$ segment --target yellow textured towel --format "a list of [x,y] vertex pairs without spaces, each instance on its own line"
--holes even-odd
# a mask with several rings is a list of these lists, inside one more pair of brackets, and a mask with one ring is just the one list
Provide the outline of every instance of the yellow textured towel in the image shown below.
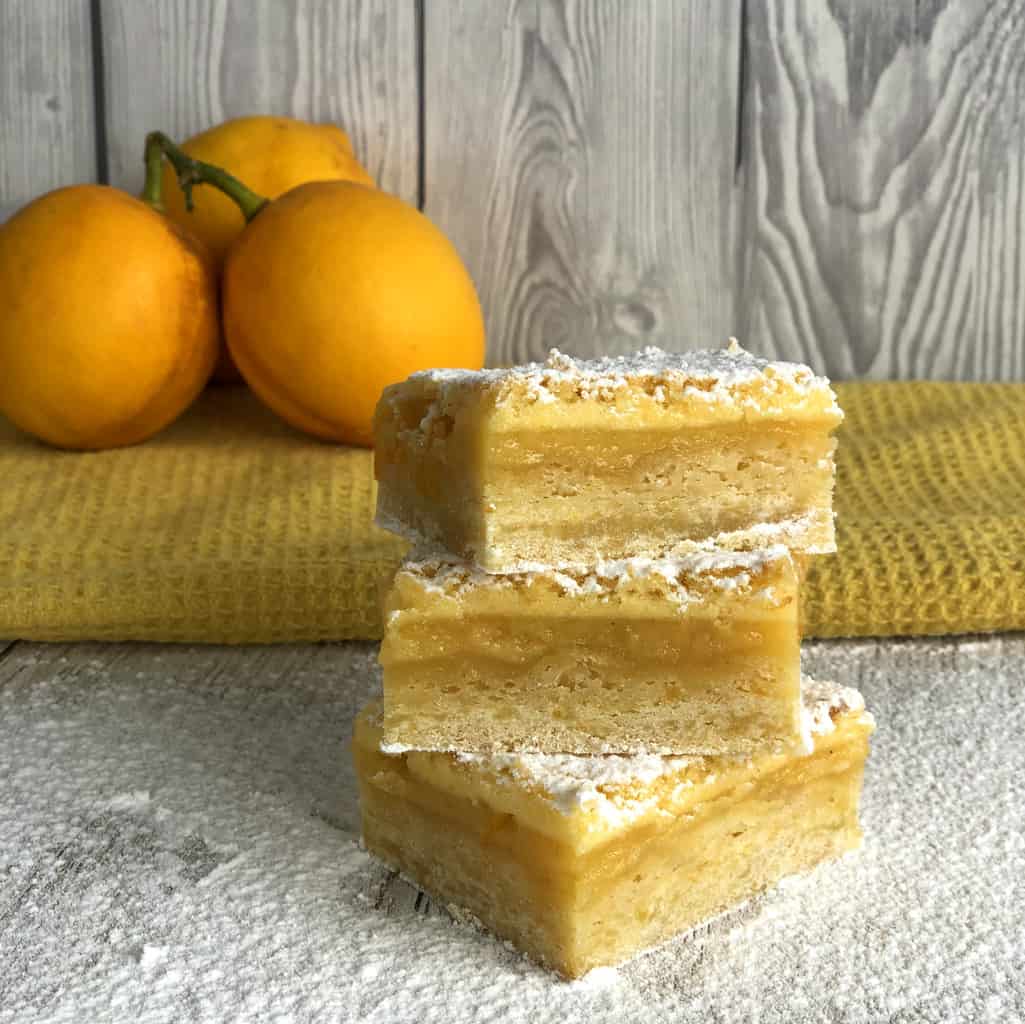
[[838,555],[812,559],[805,594],[805,632],[816,636],[933,634],[1024,629],[1025,625],[1025,384],[888,382],[836,385],[847,418],[839,434],[836,500]]
[[[43,639],[136,639],[225,642],[339,639],[378,636],[377,581],[401,557],[403,543],[372,527],[372,474],[370,453],[320,444],[294,432],[263,410],[243,388],[208,391],[185,418],[162,435],[136,448],[90,454],[58,453],[0,426],[0,637]],[[813,635],[883,635],[1025,628],[1025,385],[877,383],[838,386],[847,421],[842,429],[837,497],[841,553],[813,560],[807,587],[806,631]]]

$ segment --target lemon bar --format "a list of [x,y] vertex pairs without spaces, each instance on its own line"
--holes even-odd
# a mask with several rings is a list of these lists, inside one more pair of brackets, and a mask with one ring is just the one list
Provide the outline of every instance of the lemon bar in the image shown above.
[[771,744],[783,749],[800,742],[801,706],[797,574],[786,547],[753,552],[699,552],[669,561],[629,560],[582,570],[552,569],[513,574],[487,574],[468,564],[440,560],[408,561],[400,568],[385,601],[385,631],[380,656],[383,669],[385,743],[392,749],[500,751],[512,749],[556,753],[748,754]]
[[375,416],[375,468],[378,484],[378,524],[474,562],[489,572],[513,572],[535,565],[587,564],[630,557],[664,558],[703,544],[744,550],[783,543],[797,553],[823,553],[835,550],[832,508],[834,429],[843,418],[828,382],[803,365],[757,359],[734,344],[725,350],[670,354],[650,348],[634,356],[578,361],[554,351],[544,364],[478,371],[436,370],[419,373],[383,391]]
[[473,914],[495,933],[564,976],[576,977],[595,967],[620,962],[718,914],[791,874],[804,872],[859,845],[858,803],[872,720],[855,690],[812,682],[806,692],[805,712],[812,753],[763,754],[753,759],[505,754],[493,756],[415,752],[392,756],[381,751],[380,705],[365,709],[357,721],[353,746],[360,791],[363,836],[366,848],[442,902]]

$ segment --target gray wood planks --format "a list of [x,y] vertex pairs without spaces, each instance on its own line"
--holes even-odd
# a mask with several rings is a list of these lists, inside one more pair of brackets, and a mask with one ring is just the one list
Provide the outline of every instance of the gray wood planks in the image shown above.
[[102,0],[107,117],[112,183],[134,190],[142,186],[142,144],[147,130],[161,128],[179,140],[229,117],[265,112],[339,124],[351,135],[357,153],[382,187],[414,202],[418,191],[417,45],[414,4],[379,0],[256,0],[244,4],[227,0],[168,0],[159,4],[144,4],[131,0]]
[[89,0],[8,0],[0,8],[0,223],[17,206],[43,192],[59,186],[94,179],[96,172],[96,151]]
[[[492,364],[537,357],[553,344],[582,355],[629,350],[650,342],[681,349],[714,343],[735,331],[755,351],[807,360],[835,376],[1025,379],[1025,6],[1015,0],[930,0],[926,2],[768,0],[630,5],[591,0],[471,4],[376,0],[167,0],[157,5],[124,0],[14,0],[0,7],[0,221],[25,200],[60,184],[94,179],[109,164],[111,182],[134,191],[141,184],[141,139],[155,125],[179,137],[243,112],[273,112],[341,123],[353,136],[357,151],[384,187],[416,202],[423,184],[427,212],[450,235],[472,269],[487,314]],[[99,35],[103,96],[94,95],[93,30]]]
[[1019,379],[1025,374],[1025,131],[1025,6],[1015,0],[937,0],[924,4],[870,2],[849,4],[826,0],[760,0],[750,4],[744,159],[747,206],[743,242],[748,266],[739,329],[758,346],[813,363],[835,376]]
[[480,291],[489,329],[489,362],[497,364],[537,358],[553,345],[578,354],[627,351],[654,342],[677,348],[700,347],[727,337],[734,325],[734,134],[740,23],[740,4],[682,4],[661,0],[638,6],[589,0],[583,2],[462,4],[435,0],[425,6],[424,83],[425,211],[448,233],[470,267]]

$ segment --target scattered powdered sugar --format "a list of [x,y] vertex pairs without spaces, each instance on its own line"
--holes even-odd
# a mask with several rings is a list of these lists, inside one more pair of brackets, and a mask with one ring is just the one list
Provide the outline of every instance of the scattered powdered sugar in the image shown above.
[[143,946],[139,956],[139,965],[144,969],[152,969],[160,965],[166,961],[169,954],[169,949],[165,946],[156,946],[147,944]]
[[118,794],[111,798],[107,805],[108,809],[112,811],[136,811],[145,808],[150,802],[151,797],[149,791],[143,790],[134,792]]
[[578,989],[604,989],[614,986],[619,983],[621,979],[619,970],[615,967],[604,966],[593,968],[584,975],[568,984]]
[[[184,1021],[340,1021],[370,1024],[627,1024],[858,1023],[1025,1020],[1025,975],[1020,938],[1025,927],[1025,745],[1019,741],[1025,636],[812,642],[805,655],[816,677],[854,679],[885,725],[875,735],[862,807],[864,848],[630,963],[566,984],[474,928],[455,925],[446,911],[355,846],[359,825],[357,784],[345,740],[357,709],[380,690],[375,645],[357,643],[254,649],[78,645],[65,661],[52,645],[20,644],[8,652],[0,671],[0,889],[3,893],[0,1024],[65,1024],[122,1019],[144,1024]],[[87,671],[86,658],[103,659],[103,671]]]
[[[608,597],[634,582],[656,579],[667,587],[671,599],[683,607],[701,597],[693,588],[695,583],[721,591],[738,591],[748,589],[754,580],[774,565],[789,561],[790,555],[784,545],[774,545],[754,551],[740,552],[717,549],[698,550],[675,558],[653,559],[641,558],[601,561],[588,567],[534,565],[514,573],[489,573],[472,564],[434,553],[414,553],[400,571],[416,577],[427,592],[456,596],[470,589],[503,589],[529,586],[540,580],[549,580],[567,595]],[[771,587],[758,592],[767,599],[772,600]]]
[[414,381],[428,381],[440,389],[442,400],[451,391],[475,388],[494,393],[500,404],[507,394],[526,394],[529,400],[544,403],[554,402],[571,394],[574,399],[609,401],[622,389],[641,384],[657,404],[668,404],[679,398],[700,400],[716,404],[759,404],[748,392],[751,386],[805,397],[818,393],[829,397],[831,410],[840,414],[827,379],[816,375],[804,364],[764,360],[744,350],[733,338],[725,349],[671,353],[652,346],[630,355],[606,357],[589,360],[574,358],[553,348],[544,362],[506,368],[475,371],[444,369],[422,371],[409,378]]

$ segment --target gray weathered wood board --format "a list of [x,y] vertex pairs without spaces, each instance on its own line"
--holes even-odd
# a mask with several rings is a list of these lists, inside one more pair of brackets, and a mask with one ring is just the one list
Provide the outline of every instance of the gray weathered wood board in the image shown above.
[[107,134],[109,140],[111,182],[136,191],[142,185],[142,146],[147,131],[160,128],[181,139],[230,117],[266,113],[339,123],[350,135],[357,153],[382,187],[415,202],[418,194],[418,99],[416,63],[415,5],[384,0],[314,0],[234,2],[227,0],[167,0],[155,5],[131,0],[102,0]]
[[0,9],[0,213],[55,185],[99,176],[134,191],[141,183],[141,139],[155,125],[182,137],[228,116],[260,111],[339,121],[382,186],[424,206],[464,254],[482,294],[492,364],[539,356],[552,344],[578,354],[622,351],[655,341],[677,349],[713,343],[734,332],[758,352],[807,360],[835,377],[1013,379],[1025,378],[1025,6],[1017,0],[722,0],[647,0],[633,5],[591,0],[467,4],[452,0],[171,0],[149,5],[128,0],[12,0]]
[[8,211],[36,195],[56,187],[94,179],[97,172],[90,9],[88,0],[8,0],[0,5],[0,207]]
[[729,336],[733,322],[734,133],[740,20],[737,4],[687,4],[658,0],[642,6],[593,2],[557,4],[429,4],[425,32],[425,210],[455,241],[478,281],[489,330],[491,362],[509,363],[542,356],[552,345],[574,353],[629,351],[649,342],[691,347]]
[[1021,379],[1025,371],[1025,6],[1017,0],[828,3],[824,0],[753,0],[749,5],[744,165],[746,210],[742,247],[749,269],[737,318],[744,335],[757,345],[771,337],[773,350],[810,362],[837,377]]

